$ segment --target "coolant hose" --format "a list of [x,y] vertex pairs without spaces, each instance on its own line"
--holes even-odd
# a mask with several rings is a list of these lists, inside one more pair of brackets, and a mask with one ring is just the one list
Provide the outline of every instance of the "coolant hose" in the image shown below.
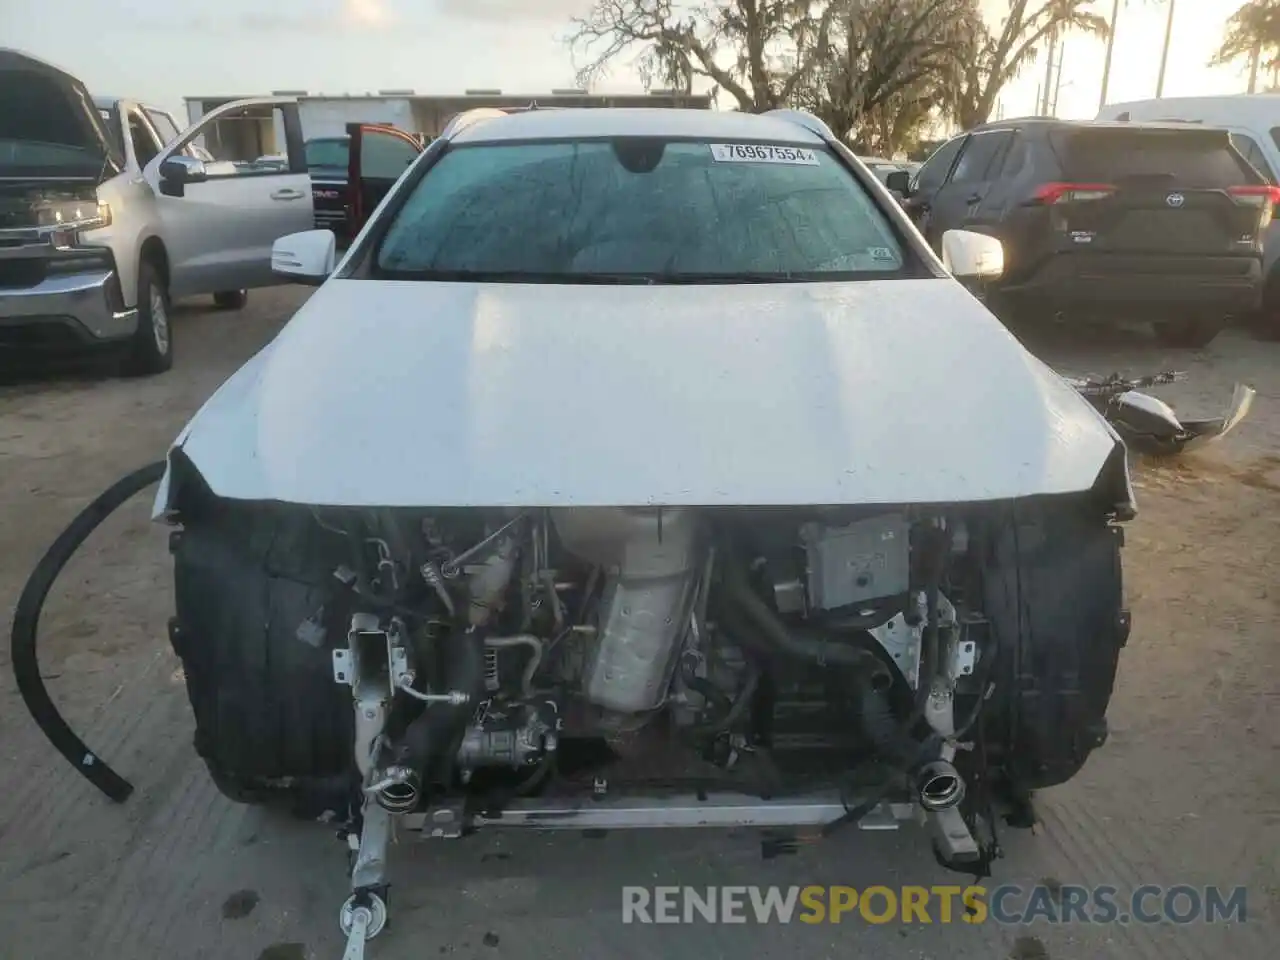
[[36,724],[58,751],[85,777],[114,802],[123,803],[133,791],[133,785],[120,776],[87,747],[70,728],[56,708],[41,677],[37,651],[38,625],[44,603],[55,581],[80,546],[106,518],[137,494],[161,479],[167,466],[164,460],[140,468],[119,480],[88,505],[57,538],[33,570],[24,587],[16,606],[11,635],[12,670],[21,696]]
[[731,561],[725,564],[723,587],[732,606],[724,612],[731,623],[742,624],[740,617],[746,618],[755,629],[742,631],[734,637],[744,644],[755,644],[758,638],[772,652],[817,662],[862,668],[873,673],[888,674],[888,667],[870,651],[864,648],[789,629],[751,587],[739,565]]
[[460,634],[447,637],[438,642],[451,647],[442,658],[443,664],[442,690],[468,693],[469,701],[461,705],[433,704],[424,706],[423,712],[406,727],[395,762],[409,768],[422,777],[424,784],[434,778],[446,779],[459,750],[470,718],[484,692],[485,628],[471,626]]

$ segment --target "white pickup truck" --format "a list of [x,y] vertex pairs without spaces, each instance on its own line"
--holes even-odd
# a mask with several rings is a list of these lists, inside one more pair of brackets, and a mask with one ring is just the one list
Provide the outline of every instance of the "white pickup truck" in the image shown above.
[[[127,373],[144,376],[169,369],[174,353],[169,307],[173,298],[210,293],[219,307],[234,309],[244,304],[247,289],[279,283],[271,273],[271,247],[276,238],[312,227],[314,215],[297,103],[289,98],[261,98],[224,104],[181,133],[168,113],[128,99],[93,100],[80,80],[51,65],[17,51],[0,49],[0,268],[0,358],[99,348],[120,353]],[[199,143],[219,120],[247,116],[263,130],[283,129],[285,141],[274,150],[288,159],[286,166],[213,159]]]

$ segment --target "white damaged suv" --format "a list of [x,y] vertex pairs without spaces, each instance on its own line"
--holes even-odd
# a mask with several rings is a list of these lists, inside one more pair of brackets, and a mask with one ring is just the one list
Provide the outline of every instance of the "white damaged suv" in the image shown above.
[[276,270],[320,287],[274,340],[220,387],[172,446],[155,513],[173,525],[176,615],[170,624],[196,719],[195,747],[228,797],[339,817],[356,851],[342,927],[357,942],[386,922],[386,851],[392,828],[458,838],[477,828],[822,827],[922,813],[945,863],[972,870],[995,854],[993,805],[1072,778],[1107,735],[1105,715],[1129,626],[1122,586],[1120,524],[1135,512],[1123,444],[1101,416],[1064,380],[1028,353],[958,280],[999,273],[1002,248],[991,237],[950,232],[939,261],[882,184],[815,119],[803,114],[596,108],[462,116],[399,177],[335,268],[333,234],[309,231],[276,243]]
[[[279,97],[240,101],[218,108],[181,134],[166,114],[128,100],[92,100],[81,81],[55,67],[16,51],[0,49],[0,360],[23,360],[52,352],[104,349],[120,353],[130,374],[154,374],[170,368],[174,351],[169,308],[174,297],[211,293],[221,308],[242,306],[247,289],[275,283],[269,264],[272,241],[313,224],[311,194],[296,103]],[[286,169],[231,161],[209,161],[197,142],[227,117],[241,117],[270,136],[283,129],[290,159]]]

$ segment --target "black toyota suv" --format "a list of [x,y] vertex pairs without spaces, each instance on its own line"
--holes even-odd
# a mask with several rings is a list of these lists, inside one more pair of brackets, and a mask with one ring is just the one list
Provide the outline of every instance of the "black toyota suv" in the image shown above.
[[1148,321],[1164,343],[1190,347],[1206,346],[1232,317],[1251,315],[1259,308],[1262,289],[1262,240],[1280,194],[1236,149],[1226,131],[1187,125],[1080,122],[1033,118],[987,124],[954,138],[937,149],[908,185],[905,205],[936,250],[946,230],[963,229],[990,234],[1004,242],[1005,274],[989,292],[989,303],[1000,315],[1029,320],[1058,317]]

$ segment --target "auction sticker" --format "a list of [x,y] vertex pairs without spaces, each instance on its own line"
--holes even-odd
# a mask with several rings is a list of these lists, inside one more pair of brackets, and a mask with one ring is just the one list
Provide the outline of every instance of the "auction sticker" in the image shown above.
[[796,147],[762,144],[733,143],[735,144],[709,144],[713,160],[717,162],[747,162],[804,165],[819,165],[818,155],[814,150]]

